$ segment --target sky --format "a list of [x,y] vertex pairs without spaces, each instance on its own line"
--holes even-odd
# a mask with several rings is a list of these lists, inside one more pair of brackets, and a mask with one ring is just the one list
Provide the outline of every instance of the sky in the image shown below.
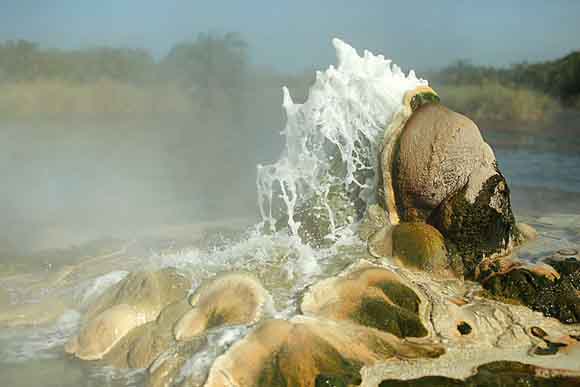
[[557,58],[580,48],[580,1],[572,0],[452,1],[448,0],[426,1],[349,0],[315,1],[214,0],[210,1],[180,0],[153,1],[145,0],[0,0],[0,40],[21,39],[36,41],[44,47],[75,48],[104,45],[147,48],[160,58],[177,42],[195,38],[199,32],[238,32],[249,42],[251,57],[256,64],[272,66],[285,72],[324,67],[335,62],[331,39],[337,36],[360,50],[366,49],[383,54],[405,68],[436,69],[458,59],[468,59],[477,64],[503,66],[524,61],[532,62]]

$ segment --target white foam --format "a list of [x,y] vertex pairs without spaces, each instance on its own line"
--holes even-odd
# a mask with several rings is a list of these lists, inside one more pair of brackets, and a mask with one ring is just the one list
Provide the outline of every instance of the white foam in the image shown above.
[[[289,279],[299,278],[305,280],[311,278],[320,272],[319,261],[328,255],[324,250],[315,250],[302,243],[299,238],[282,233],[267,235],[260,233],[258,229],[254,229],[241,240],[219,248],[204,250],[196,248],[187,249],[174,253],[154,255],[150,258],[160,267],[175,267],[187,271],[193,270],[192,275],[196,278],[207,278],[221,272],[242,271],[253,273],[258,269],[262,269],[266,266],[283,265]],[[283,255],[284,262],[276,261]]]
[[88,305],[92,301],[93,301],[102,294],[108,289],[122,280],[129,274],[127,271],[113,271],[97,278],[93,280],[89,287],[85,289],[81,298],[81,303],[84,305]]
[[207,335],[208,342],[204,349],[194,354],[182,367],[177,380],[181,381],[187,378],[190,385],[202,385],[206,378],[210,368],[216,358],[222,354],[235,342],[247,334],[248,326],[234,326],[232,327],[225,327],[212,332]]
[[[420,86],[427,86],[427,81],[417,78],[412,70],[407,76],[393,62],[366,50],[361,58],[352,47],[335,38],[333,42],[338,60],[338,67],[331,66],[324,72],[317,72],[315,82],[310,89],[307,101],[303,104],[294,104],[287,88],[283,89],[283,104],[287,117],[287,123],[283,133],[287,139],[285,149],[278,162],[266,166],[258,165],[257,189],[260,212],[265,224],[274,230],[275,221],[273,211],[277,204],[278,193],[288,218],[288,227],[293,235],[297,235],[300,224],[293,218],[296,206],[314,195],[319,196],[328,211],[332,235],[336,232],[334,228],[334,215],[326,199],[331,187],[344,184],[347,188],[353,184],[363,189],[363,199],[367,200],[375,185],[375,181],[357,181],[357,172],[374,170],[379,148],[383,141],[385,129],[396,113],[403,108],[403,99],[406,92]],[[333,157],[341,156],[345,172],[345,176],[336,176],[331,173]]]
[[120,386],[131,387],[137,387],[145,385],[146,369],[122,369],[109,366],[101,367],[103,366],[95,366],[88,369],[88,376],[92,383],[87,384],[90,386],[95,385],[106,387]]

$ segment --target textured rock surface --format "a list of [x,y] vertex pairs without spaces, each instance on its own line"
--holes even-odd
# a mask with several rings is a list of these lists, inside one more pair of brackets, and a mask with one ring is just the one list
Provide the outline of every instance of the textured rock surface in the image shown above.
[[177,343],[171,347],[157,358],[153,364],[148,368],[147,379],[147,387],[172,387],[179,386],[183,383],[186,383],[185,377],[181,375],[181,369],[192,356],[206,344],[206,338],[202,336],[190,341]]
[[86,324],[82,327],[78,336],[69,341],[65,347],[65,351],[83,360],[97,360],[102,358],[106,354],[126,335],[135,328],[147,322],[143,315],[140,314],[135,307],[127,304],[119,304],[109,308],[100,314],[94,317]]
[[411,288],[404,284],[403,280],[395,273],[387,269],[371,267],[351,272],[343,276],[326,279],[311,287],[304,296],[301,305],[301,310],[304,314],[341,321],[345,320],[391,333],[399,337],[421,337],[428,334],[418,315],[420,304],[420,299]]
[[193,308],[186,313],[175,325],[174,334],[177,340],[188,340],[200,334],[209,329],[222,326],[254,323],[261,319],[271,306],[271,297],[258,280],[247,274],[235,273],[220,276],[200,288],[192,297],[190,301]]
[[302,317],[296,317],[290,321],[280,320],[269,320],[263,323],[247,337],[234,345],[230,350],[216,360],[210,372],[206,386],[211,387],[230,385],[265,387],[297,386],[314,387],[319,376],[341,380],[347,385],[360,383],[359,368],[396,356],[402,358],[429,357],[439,356],[443,351],[440,347],[426,342],[421,344],[404,341],[390,334],[347,322],[342,322]]
[[385,226],[374,233],[368,240],[368,249],[370,254],[377,258],[386,258],[395,265],[413,270],[425,271],[438,277],[450,277],[463,278],[463,262],[460,256],[456,254],[449,254],[443,237],[437,229],[428,224],[420,222],[405,222],[392,226]]
[[434,209],[448,196],[459,191],[468,181],[472,173],[477,169],[483,168],[493,173],[495,158],[491,149],[484,141],[477,126],[468,118],[452,111],[437,103],[430,103],[422,106],[410,116],[401,135],[399,147],[395,162],[395,193],[401,218],[408,221],[426,220]]
[[[177,273],[175,269],[168,268],[153,272],[139,272],[130,274],[120,282],[107,291],[89,308],[78,336],[71,339],[65,347],[66,352],[73,354],[82,359],[89,360],[100,359],[110,351],[132,330],[142,325],[155,320],[166,306],[184,298],[191,287],[191,280]],[[116,360],[112,363],[118,363],[121,367],[125,364],[124,360]],[[114,358],[119,359],[118,353]]]
[[548,275],[545,270],[539,271],[524,267],[500,271],[492,275],[483,282],[483,287],[495,296],[516,300],[528,306],[534,310],[542,312],[545,316],[554,317],[565,323],[580,323],[580,261],[575,257],[564,257],[556,255],[547,259],[546,263],[550,265],[548,270],[553,270],[556,275]]
[[481,387],[485,386],[490,387],[516,386],[525,387],[565,387],[580,386],[580,376],[576,376],[560,375],[556,372],[543,369],[539,367],[516,362],[495,362],[479,366],[476,374],[467,378],[466,380],[461,380],[438,376],[430,376],[406,381],[394,380],[385,380],[378,387],[404,387],[408,386],[421,387]]
[[403,102],[403,109],[395,114],[385,131],[385,137],[379,157],[380,171],[379,176],[377,198],[379,202],[383,204],[391,224],[397,224],[401,219],[401,215],[397,207],[398,205],[396,197],[397,161],[399,150],[400,138],[406,123],[413,113],[418,110],[425,104],[438,102],[439,98],[435,92],[429,86],[421,86],[409,91],[404,95]]
[[508,253],[518,239],[518,234],[515,224],[515,220],[511,208],[509,190],[503,176],[499,173],[489,177],[482,185],[476,184],[480,189],[472,202],[469,198],[472,184],[472,180],[458,192],[448,198],[431,214],[429,222],[441,231],[446,240],[451,252],[462,257],[464,266],[464,274],[467,279],[475,279],[477,266],[484,258],[496,255],[504,255]]
[[432,226],[425,223],[414,222],[412,223],[401,223],[393,227],[392,236],[393,253],[402,266],[415,270],[420,270],[440,276],[452,276],[463,277],[463,269],[461,264],[457,265],[450,261],[444,239],[440,232]]
[[476,124],[468,118],[452,111],[438,103],[427,103],[422,105],[410,116],[401,132],[398,145],[389,150],[392,154],[392,165],[384,165],[391,160],[383,156],[382,171],[391,171],[392,187],[384,186],[385,191],[392,189],[396,206],[397,217],[404,221],[423,221],[433,225],[444,235],[452,256],[461,256],[464,262],[464,273],[467,278],[474,278],[476,266],[486,256],[504,253],[513,247],[518,235],[512,211],[507,183],[497,168],[494,153],[482,137]]
[[147,321],[151,321],[157,318],[162,309],[166,306],[184,297],[191,288],[191,280],[180,274],[173,268],[166,268],[158,271],[144,271],[131,273],[119,283],[109,289],[92,304],[84,317],[85,321],[89,320],[94,316],[99,314],[111,306],[121,304],[127,304],[135,307],[141,313],[145,315]]
[[103,358],[103,363],[119,368],[148,368],[158,356],[172,346],[176,345],[173,335],[173,328],[175,324],[185,313],[191,309],[188,300],[185,298],[171,304],[164,308],[156,320],[139,326],[133,329],[118,342]]

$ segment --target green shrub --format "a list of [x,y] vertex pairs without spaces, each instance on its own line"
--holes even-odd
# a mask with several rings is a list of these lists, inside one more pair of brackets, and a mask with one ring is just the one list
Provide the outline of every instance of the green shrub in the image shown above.
[[441,101],[447,106],[472,118],[479,120],[487,120],[533,122],[549,122],[553,114],[560,109],[559,103],[553,98],[546,94],[525,88],[504,86],[494,82],[480,85],[461,85],[457,86],[445,85],[435,88],[441,97]]

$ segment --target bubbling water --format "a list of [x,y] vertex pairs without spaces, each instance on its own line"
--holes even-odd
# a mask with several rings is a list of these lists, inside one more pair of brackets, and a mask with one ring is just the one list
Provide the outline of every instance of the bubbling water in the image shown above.
[[[403,101],[405,93],[420,86],[428,86],[427,81],[416,77],[412,69],[407,76],[392,61],[365,50],[362,57],[358,55],[355,49],[337,38],[332,42],[336,50],[338,67],[330,66],[325,72],[316,72],[316,81],[310,89],[307,101],[303,104],[294,103],[287,88],[283,88],[283,105],[288,119],[283,134],[286,139],[285,149],[280,159],[272,165],[258,165],[257,185],[259,206],[264,225],[274,232],[276,220],[275,207],[280,205],[287,218],[288,227],[292,235],[297,235],[300,224],[295,218],[295,208],[310,198],[317,196],[328,213],[331,235],[336,233],[335,216],[327,198],[332,187],[344,186],[347,190],[354,186],[360,190],[359,197],[366,203],[370,203],[377,181],[376,174],[372,173],[381,146],[388,135],[385,131],[394,116],[404,108]],[[336,173],[336,162],[341,164],[341,173]],[[362,182],[360,176],[366,176]]]

